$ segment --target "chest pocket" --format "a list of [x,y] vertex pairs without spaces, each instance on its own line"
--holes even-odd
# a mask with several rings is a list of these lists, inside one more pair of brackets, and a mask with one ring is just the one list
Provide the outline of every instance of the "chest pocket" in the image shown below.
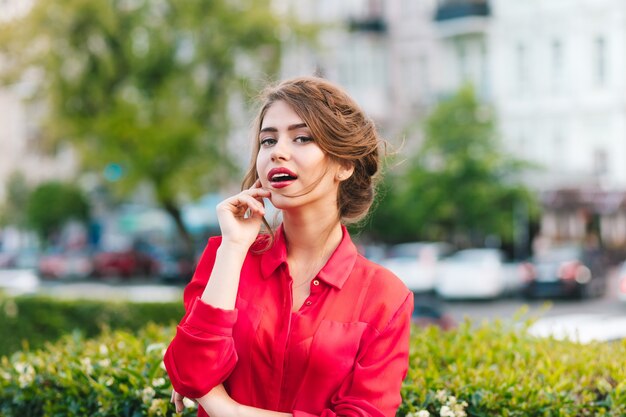
[[358,322],[346,323],[328,320],[323,320],[313,338],[310,350],[309,364],[307,372],[315,378],[320,377],[326,380],[331,379],[339,383],[349,374],[354,365],[363,334],[368,323]]

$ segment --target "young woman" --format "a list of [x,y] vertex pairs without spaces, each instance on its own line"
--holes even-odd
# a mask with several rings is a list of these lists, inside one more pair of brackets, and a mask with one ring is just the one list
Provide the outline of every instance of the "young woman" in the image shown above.
[[[219,203],[217,210],[222,236],[210,239],[184,296],[186,312],[163,359],[174,388],[172,400],[180,412],[185,397],[198,401],[200,416],[227,417],[394,416],[401,401],[400,389],[407,370],[412,294],[393,274],[359,255],[344,225],[364,218],[374,198],[373,178],[379,169],[379,139],[373,124],[343,90],[320,78],[298,78],[285,81],[265,92],[265,100],[256,120],[253,160],[244,181],[244,191]],[[259,234],[265,212],[264,198],[282,211],[282,223],[273,234]]]

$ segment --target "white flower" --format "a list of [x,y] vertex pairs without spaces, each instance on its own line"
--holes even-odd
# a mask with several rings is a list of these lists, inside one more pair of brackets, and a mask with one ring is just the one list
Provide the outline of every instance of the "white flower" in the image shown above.
[[421,411],[417,412],[416,417],[430,417],[430,413],[426,410],[419,410]]
[[109,358],[105,358],[105,359],[100,360],[97,362],[100,367],[108,367],[111,365],[111,361]]
[[165,385],[166,382],[164,378],[156,378],[152,380],[152,386],[157,387],[159,387]]
[[87,357],[80,359],[80,362],[85,373],[90,374],[94,373],[93,372],[93,365],[92,367],[91,359]]
[[165,366],[164,362],[161,362],[159,366],[165,371],[167,371],[166,367]]
[[150,406],[148,411],[149,415],[153,415],[162,416],[162,408],[164,404],[164,400],[162,399],[153,399]]
[[106,345],[102,344],[99,347],[99,353],[102,355],[107,355],[108,353],[108,349]]
[[143,389],[141,393],[143,403],[147,403],[149,402],[153,399],[155,395],[155,390],[151,387],[147,387]]
[[440,402],[442,403],[445,402],[448,395],[447,391],[445,390],[438,390],[436,394],[436,399]]
[[165,348],[165,344],[163,343],[153,343],[149,345],[148,345],[146,349],[146,353],[149,353],[155,350],[161,350],[161,351]]
[[18,378],[18,382],[21,388],[24,388],[33,383],[35,378],[35,371],[33,367],[29,364],[22,363],[18,361],[14,366],[16,370],[19,374]]
[[456,417],[454,411],[449,407],[445,405],[441,407],[440,412],[440,416],[443,417]]

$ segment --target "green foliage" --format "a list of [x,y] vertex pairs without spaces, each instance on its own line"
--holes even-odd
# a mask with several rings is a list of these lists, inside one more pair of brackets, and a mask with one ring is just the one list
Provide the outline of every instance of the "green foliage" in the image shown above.
[[[419,411],[428,410],[431,416],[484,417],[491,416],[520,417],[534,416],[553,417],[626,416],[626,370],[621,359],[626,356],[626,341],[611,344],[597,343],[581,345],[573,342],[534,338],[527,334],[525,324],[485,323],[477,325],[465,321],[457,329],[445,332],[437,328],[414,329],[411,341],[410,369],[402,389],[403,401],[397,416],[420,416]],[[92,340],[87,340],[77,331],[38,351],[17,352],[9,357],[3,357],[0,369],[0,416],[38,415],[49,416],[108,416],[171,415],[173,409],[169,402],[170,384],[162,367],[163,350],[174,334],[173,327],[160,328],[149,324],[145,329],[134,333],[119,331],[105,333]],[[196,411],[188,409],[184,415],[193,415]]]
[[29,196],[31,191],[23,174],[19,172],[14,172],[9,177],[6,183],[6,195],[4,203],[0,206],[0,225],[14,225],[20,227],[25,227],[27,222],[26,217],[26,210]]
[[47,342],[55,341],[68,332],[78,331],[87,337],[97,336],[103,329],[123,329],[135,331],[143,327],[149,322],[160,324],[169,324],[177,322],[184,314],[182,303],[116,303],[84,300],[66,301],[40,297],[18,297],[16,298],[0,298],[0,355],[13,353],[21,348],[36,349],[41,348]]
[[470,87],[464,87],[454,96],[441,102],[425,122],[425,140],[419,151],[410,161],[410,165],[405,171],[390,175],[382,186],[382,199],[372,221],[374,231],[378,238],[389,241],[416,240],[441,240],[464,244],[482,244],[486,236],[495,235],[505,242],[512,242],[514,226],[513,220],[516,207],[522,207],[532,215],[536,215],[537,205],[532,192],[520,183],[520,175],[529,164],[506,155],[495,134],[495,121],[491,109],[479,103]]
[[[87,340],[78,332],[66,336],[58,343],[46,345],[44,351],[20,352],[2,358],[0,376],[0,416],[124,416],[131,417],[172,415],[173,407],[169,402],[171,387],[162,363],[166,343],[173,337],[172,327],[164,329],[152,324],[135,334],[123,331],[107,332],[93,340]],[[183,415],[190,416],[196,413],[188,408]]]
[[89,205],[86,198],[80,189],[72,184],[68,184],[55,181],[52,181],[43,183],[36,187],[30,195],[27,202],[26,209],[26,213],[28,225],[34,229],[45,242],[52,233],[56,231],[66,222],[73,219],[83,221],[87,220],[89,216]]
[[133,193],[140,183],[151,186],[158,201],[174,218],[183,236],[187,238],[178,208],[182,198],[201,194],[230,179],[234,166],[226,142],[230,129],[229,100],[254,89],[253,78],[263,80],[276,71],[280,60],[280,34],[296,21],[282,22],[273,14],[270,0],[246,0],[234,2],[227,0],[152,1],[140,0],[38,0],[24,18],[9,21],[0,26],[0,55],[6,56],[4,76],[10,82],[20,79],[27,69],[37,69],[37,93],[47,102],[48,118],[41,135],[44,141],[53,144],[70,141],[79,152],[86,169],[98,172],[114,172],[109,178],[121,194]]
[[626,416],[626,370],[623,359],[626,354],[626,342],[581,344],[573,342],[531,337],[526,331],[526,326],[499,323],[476,326],[467,321],[454,331],[444,332],[434,327],[415,332],[411,341],[410,369],[403,388],[404,401],[399,413],[402,417],[425,409],[435,416],[439,416],[441,407],[452,402],[467,402],[465,411],[469,417],[497,416],[516,417],[538,416],[549,417]]

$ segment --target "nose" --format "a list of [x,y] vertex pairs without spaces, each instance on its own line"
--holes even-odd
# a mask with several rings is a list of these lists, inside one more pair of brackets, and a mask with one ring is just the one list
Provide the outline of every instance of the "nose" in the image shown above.
[[289,160],[289,150],[287,145],[289,140],[285,139],[278,139],[276,143],[272,148],[271,156],[271,160],[274,162],[280,160]]

